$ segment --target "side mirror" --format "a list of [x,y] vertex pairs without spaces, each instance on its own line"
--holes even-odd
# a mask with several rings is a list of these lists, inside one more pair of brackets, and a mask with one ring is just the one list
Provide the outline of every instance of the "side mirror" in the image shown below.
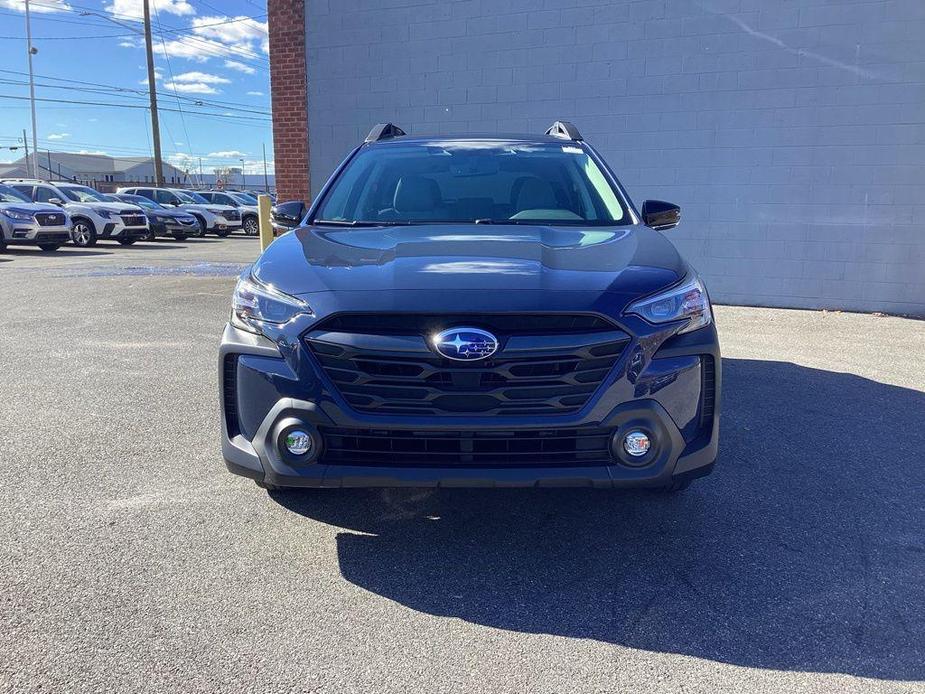
[[668,202],[657,200],[647,200],[643,203],[641,212],[644,224],[656,230],[663,231],[671,229],[675,227],[680,223],[681,215],[680,207]]
[[64,203],[60,198],[56,197],[52,197],[47,201],[51,204],[58,206],[62,206],[65,204]]
[[299,226],[307,211],[304,203],[300,201],[291,201],[278,204],[271,208],[271,220],[278,226],[287,229],[295,228]]

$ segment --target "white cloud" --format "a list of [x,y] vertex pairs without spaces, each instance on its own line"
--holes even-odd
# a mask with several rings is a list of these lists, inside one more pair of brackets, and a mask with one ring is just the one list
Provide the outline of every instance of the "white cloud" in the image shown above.
[[163,88],[180,93],[205,94],[219,94],[218,90],[208,84],[200,82],[186,83],[167,81],[162,84]]
[[234,60],[225,60],[223,65],[227,68],[239,71],[243,73],[251,75],[255,74],[256,69],[241,62]]
[[47,136],[47,140],[62,140],[66,138],[70,137],[70,133],[63,132],[65,133],[52,133]]
[[131,40],[122,40],[118,42],[118,47],[129,48],[136,48],[136,43]]
[[267,24],[242,15],[233,17],[219,16],[196,17],[192,21],[192,36],[179,37],[163,42],[157,42],[156,48],[159,52],[168,56],[202,62],[221,57],[242,66],[225,65],[231,69],[237,69],[252,75],[248,70],[256,70],[242,61],[262,59],[262,54],[268,54],[269,50]]
[[235,17],[221,16],[209,16],[197,17],[192,20],[193,32],[198,36],[245,49],[238,54],[242,56],[245,52],[256,53],[254,44],[258,44],[263,53],[269,53],[268,36],[268,24],[245,16],[240,15]]
[[245,93],[250,96],[264,96],[264,93],[260,91],[249,91]]
[[174,143],[177,146],[183,146],[186,144],[183,142],[178,141]]
[[[47,13],[66,12],[72,9],[70,5],[64,0],[39,0],[38,4],[34,2],[30,4],[30,11],[34,13]],[[10,9],[24,12],[25,4],[25,0],[0,0],[0,8]]]
[[[133,19],[139,21],[143,20],[143,0],[113,0],[103,8],[117,19]],[[182,16],[195,14],[195,10],[187,0],[157,0],[151,3],[156,9],[158,14],[170,14]],[[154,7],[152,7],[152,15],[154,12]]]
[[225,151],[221,151],[209,153],[207,156],[221,159],[242,158],[246,156],[246,153],[240,151],[234,150],[229,150]]
[[217,84],[230,84],[231,80],[217,75],[196,71],[182,73],[174,76],[174,81],[180,83],[194,83]]

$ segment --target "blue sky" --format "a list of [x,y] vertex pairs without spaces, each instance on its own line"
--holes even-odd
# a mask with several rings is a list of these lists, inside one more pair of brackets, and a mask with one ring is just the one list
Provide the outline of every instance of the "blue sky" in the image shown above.
[[[218,166],[239,166],[243,157],[247,173],[263,173],[262,146],[265,142],[272,174],[272,154],[265,0],[151,0],[163,158],[183,169],[198,170],[200,157],[206,174]],[[37,98],[61,101],[37,101],[37,127],[40,150],[102,152],[118,156],[145,156],[151,154],[144,43],[141,35],[142,0],[31,0],[33,45],[39,50],[33,61]],[[0,162],[18,159],[23,150],[11,151],[8,147],[18,145],[25,127],[31,140],[27,62],[23,0],[0,0]],[[95,101],[104,105],[78,104]]]

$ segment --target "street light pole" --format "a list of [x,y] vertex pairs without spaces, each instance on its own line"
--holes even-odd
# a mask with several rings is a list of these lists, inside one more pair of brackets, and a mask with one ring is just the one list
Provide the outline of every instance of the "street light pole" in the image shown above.
[[238,160],[240,161],[242,165],[241,169],[242,181],[242,189],[246,189],[246,177],[244,167],[245,160],[242,158]]
[[268,175],[267,170],[266,150],[265,143],[263,143],[263,166],[264,172],[265,192],[269,193]]
[[30,165],[31,169],[31,174],[33,178],[37,177],[38,168],[36,160],[38,150],[37,141],[35,95],[32,57],[38,51],[32,46],[31,32],[30,9],[30,0],[25,0],[25,15],[27,42],[28,64],[29,75],[30,95],[33,149],[33,159]]

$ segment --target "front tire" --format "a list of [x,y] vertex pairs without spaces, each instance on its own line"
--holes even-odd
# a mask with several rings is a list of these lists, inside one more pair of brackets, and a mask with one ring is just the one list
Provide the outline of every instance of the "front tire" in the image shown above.
[[216,235],[221,238],[225,238],[229,236],[231,232],[228,228],[223,230],[216,230]]
[[119,244],[125,246],[129,246],[134,244],[139,239],[133,238],[117,238]]
[[262,489],[269,491],[280,491],[288,488],[268,483],[262,480],[254,480],[255,484]]
[[243,230],[246,236],[255,236],[259,235],[259,222],[256,216],[246,216],[243,221]]
[[43,244],[38,244],[40,249],[45,252],[53,252],[58,250],[61,244],[53,243],[41,243]]
[[74,221],[71,234],[72,242],[79,247],[91,247],[97,244],[97,233],[95,227],[91,221],[86,219],[81,218]]
[[177,234],[173,234],[173,237],[176,241],[181,242],[185,241],[188,239],[189,235],[185,233],[175,233]]
[[195,215],[198,225],[198,231],[196,234],[197,237],[201,238],[206,236],[207,231],[207,227],[204,218]]

